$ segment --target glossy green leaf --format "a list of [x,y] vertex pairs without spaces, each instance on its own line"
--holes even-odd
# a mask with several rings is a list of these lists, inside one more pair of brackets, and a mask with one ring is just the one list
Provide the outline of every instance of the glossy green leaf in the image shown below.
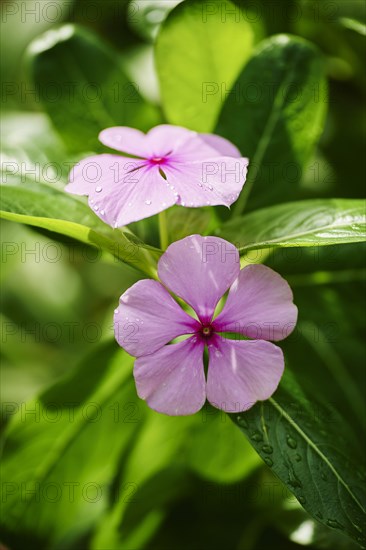
[[277,392],[268,401],[257,404],[247,412],[232,416],[233,420],[249,439],[254,447],[266,463],[296,497],[304,508],[320,522],[349,536],[359,543],[365,543],[365,511],[366,501],[365,482],[366,478],[360,453],[358,437],[354,439],[345,420],[339,416],[332,405],[305,394],[288,368]]
[[223,102],[237,76],[250,55],[253,41],[253,32],[241,13],[239,7],[226,0],[218,3],[201,0],[187,0],[173,9],[161,27],[156,44],[156,63],[160,84],[164,112],[170,123],[184,126],[200,132],[212,132]]
[[366,424],[364,399],[362,389],[365,382],[365,371],[359,366],[364,363],[365,345],[364,338],[365,328],[364,304],[361,298],[364,294],[365,267],[364,261],[366,249],[366,242],[315,248],[277,249],[266,259],[266,263],[286,278],[294,293],[294,300],[298,308],[298,321],[296,329],[282,344],[289,366],[296,376],[300,386],[310,394],[317,395],[320,387],[322,397],[326,402],[336,404],[337,410],[359,436],[365,431]]
[[[57,383],[33,401],[21,404],[6,430],[2,459],[2,475],[6,482],[2,503],[2,521],[3,541],[16,548],[21,548],[21,542],[26,536],[29,546],[48,547],[62,547],[70,537],[78,537],[90,529],[106,507],[110,496],[110,485],[116,472],[120,455],[139,428],[143,419],[143,412],[139,407],[131,374],[132,358],[117,348],[115,343],[108,343],[98,350],[93,352],[73,374]],[[21,535],[18,535],[18,525],[22,525]]]
[[277,35],[261,43],[234,85],[233,90],[223,108],[217,125],[216,132],[234,142],[245,156],[250,159],[248,179],[234,209],[236,215],[241,213],[248,200],[248,208],[254,209],[294,198],[301,179],[303,170],[313,151],[323,128],[327,104],[326,85],[322,58],[319,52],[311,43],[295,37],[284,35]]
[[60,134],[72,152],[100,149],[101,145],[98,141],[98,132],[107,127],[124,125],[146,130],[158,123],[159,119],[156,109],[143,100],[133,82],[128,80],[121,67],[121,63],[117,55],[91,32],[73,25],[67,24],[55,30],[49,31],[31,43],[28,49],[28,64],[31,78],[35,85],[38,96],[51,119],[55,128]]
[[0,218],[48,230],[69,237],[98,248],[105,250],[126,263],[150,275],[154,275],[154,265],[160,252],[145,245],[133,236],[111,228],[91,212],[88,206],[64,193],[40,184],[33,184],[33,187],[3,186],[1,190],[0,207]]
[[236,244],[242,254],[254,249],[285,247],[313,247],[365,241],[366,237],[366,210],[364,201],[356,199],[321,199],[317,200],[301,201],[277,205],[264,209],[258,210],[240,218],[234,219],[223,225],[218,234],[222,237]]

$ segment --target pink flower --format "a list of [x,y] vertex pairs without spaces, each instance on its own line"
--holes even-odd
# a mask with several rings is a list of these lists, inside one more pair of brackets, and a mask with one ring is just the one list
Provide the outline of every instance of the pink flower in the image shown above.
[[[140,280],[121,296],[120,305],[115,312],[115,336],[121,347],[137,358],[133,369],[138,394],[153,410],[170,415],[186,415],[196,413],[203,405],[206,398],[212,405],[227,412],[239,412],[249,409],[256,401],[268,399],[277,388],[284,369],[284,359],[281,349],[267,340],[282,340],[295,328],[297,311],[289,285],[280,275],[264,265],[252,265],[240,270],[239,255],[234,245],[219,238],[192,235],[170,245],[159,261],[158,272],[161,283],[153,280]],[[167,289],[185,301],[196,313],[196,319],[184,311],[172,297]],[[216,305],[230,287],[229,295],[221,312],[215,317]],[[203,359],[205,345],[209,356],[207,382],[205,378]],[[247,336],[250,340],[226,338],[222,333],[234,333]],[[185,340],[171,344],[172,340],[183,335],[189,335]]]
[[124,127],[109,128],[101,132],[99,139],[104,145],[138,158],[134,158],[112,154],[102,154],[86,158],[75,166],[71,172],[66,191],[78,195],[89,195],[89,204],[100,218],[113,227],[120,227],[156,214],[176,204],[183,206],[198,207],[209,205],[225,205],[229,207],[238,197],[246,178],[248,159],[242,158],[238,149],[228,141],[216,135],[200,134],[178,126],[160,125],[149,131],[146,135],[135,129]]

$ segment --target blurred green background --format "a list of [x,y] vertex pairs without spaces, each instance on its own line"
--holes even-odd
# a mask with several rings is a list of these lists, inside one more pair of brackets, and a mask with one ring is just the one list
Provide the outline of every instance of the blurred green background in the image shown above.
[[[13,467],[36,471],[35,482],[48,480],[50,490],[26,508],[19,524],[17,513],[8,522],[0,541],[9,549],[149,549],[153,550],[212,549],[261,550],[267,548],[293,549],[303,547],[336,549],[357,547],[352,541],[314,521],[258,456],[227,416],[209,408],[192,418],[170,419],[152,413],[137,397],[130,377],[132,363],[113,342],[112,315],[120,294],[142,276],[138,271],[80,243],[49,232],[3,221],[1,281],[2,350],[1,393],[3,425],[35,395],[47,391],[40,400],[24,407],[24,414],[35,414],[38,432],[24,426],[17,437],[40,438],[41,450],[56,438],[59,458],[48,470],[37,471],[37,453],[30,448]],[[70,161],[79,158],[81,151],[93,150],[93,144],[81,142],[84,120],[88,120],[88,102],[83,113],[75,113],[75,125],[69,131],[81,145],[70,152],[47,118],[30,77],[38,68],[31,65],[29,44],[44,32],[69,21],[91,31],[113,49],[129,81],[133,82],[147,106],[141,126],[149,127],[162,119],[160,93],[153,61],[154,41],[160,25],[179,1],[161,0],[73,0],[13,2],[2,0],[2,147],[4,162],[21,162],[24,178],[35,180],[47,162],[59,162],[62,174],[53,177],[53,185],[62,190]],[[364,147],[365,143],[364,106],[365,3],[361,0],[323,2],[311,0],[237,1],[252,28],[255,42],[276,33],[293,33],[316,43],[325,56],[329,88],[327,121],[312,164],[304,176],[298,198],[363,198],[365,175]],[[363,270],[365,246],[354,244],[325,248],[280,250],[270,255],[265,262],[285,276],[293,288],[300,315],[298,332],[283,343],[289,362],[315,393],[322,392],[322,384],[328,385],[328,397],[357,429],[365,422],[361,388],[365,388],[363,332],[365,327]],[[156,228],[147,220],[135,228],[141,238],[157,246]],[[56,98],[50,106],[62,120],[66,98]],[[18,499],[18,486],[5,486],[6,498]],[[57,408],[59,395],[69,395],[71,404]],[[98,60],[91,57],[85,70],[98,70]],[[196,219],[186,222],[185,235],[194,232]],[[105,398],[107,384],[116,384],[116,391]],[[63,69],[62,61],[52,68],[57,76]],[[98,393],[91,389],[100,375]],[[69,494],[73,483],[75,488],[74,499]],[[73,410],[78,421],[69,421]]]

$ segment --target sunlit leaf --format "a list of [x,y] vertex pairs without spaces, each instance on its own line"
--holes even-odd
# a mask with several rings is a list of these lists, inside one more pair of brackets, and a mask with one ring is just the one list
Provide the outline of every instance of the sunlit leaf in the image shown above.
[[159,78],[164,111],[169,123],[185,126],[199,132],[212,132],[223,102],[230,90],[234,81],[251,53],[253,41],[253,32],[241,13],[239,7],[226,0],[218,3],[201,0],[187,0],[174,8],[162,25],[156,43],[156,62]]

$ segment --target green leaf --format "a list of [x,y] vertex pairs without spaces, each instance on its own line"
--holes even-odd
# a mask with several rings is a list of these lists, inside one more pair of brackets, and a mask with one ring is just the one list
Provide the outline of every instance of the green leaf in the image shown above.
[[[68,539],[78,537],[90,529],[108,504],[111,483],[115,474],[121,452],[128,448],[131,439],[140,427],[143,419],[143,412],[139,407],[131,374],[132,358],[117,348],[115,343],[110,343],[93,352],[73,374],[57,383],[33,401],[21,404],[6,430],[2,461],[2,472],[7,484],[4,489],[2,523],[4,541],[12,547],[21,548],[27,539],[27,545],[33,547],[65,547]],[[20,524],[22,528],[18,534]]]
[[200,132],[209,132],[213,130],[223,101],[241,69],[251,53],[253,38],[251,27],[245,20],[238,7],[226,0],[218,3],[201,0],[187,0],[173,9],[161,27],[156,44],[156,63],[160,84],[163,106],[166,117],[170,123],[184,126]]
[[248,412],[230,416],[243,432],[266,463],[296,497],[304,508],[320,522],[349,536],[359,543],[365,542],[365,473],[362,466],[362,459],[359,455],[359,439],[353,439],[347,423],[339,416],[329,403],[325,406],[317,401],[312,394],[311,399],[303,393],[291,372],[287,369],[279,388],[273,397],[265,402],[258,403]]
[[259,210],[237,219],[232,220],[222,226],[218,232],[220,236],[236,244],[242,254],[254,249],[258,249],[282,247],[313,247],[365,241],[366,237],[366,222],[365,201],[356,199],[320,199],[281,204]]
[[283,35],[279,35],[262,42],[242,72],[224,106],[219,119],[216,132],[235,143],[244,155],[250,159],[248,179],[243,191],[234,208],[235,215],[240,214],[249,198],[248,208],[252,209],[291,199],[296,193],[305,166],[311,155],[323,128],[327,105],[326,88],[322,58],[319,52],[311,43],[299,38]]
[[120,61],[117,55],[91,32],[73,25],[67,24],[55,30],[50,30],[32,42],[28,49],[28,62],[30,74],[39,98],[50,117],[55,128],[60,134],[69,148],[73,152],[96,150],[101,148],[98,138],[99,131],[107,127],[124,125],[146,130],[158,123],[159,119],[156,109],[143,100],[133,82],[129,82],[122,70]]
[[360,437],[366,425],[364,397],[362,391],[364,384],[364,373],[360,366],[364,363],[365,351],[364,333],[365,329],[364,305],[363,301],[365,273],[364,262],[366,243],[355,243],[316,248],[276,249],[265,262],[286,278],[294,292],[294,300],[298,308],[299,315],[296,329],[282,344],[286,357],[286,361],[294,372],[301,387],[306,389],[309,395],[317,395],[320,386],[324,400],[335,405],[337,410]]
[[187,457],[188,466],[205,479],[218,483],[234,483],[249,476],[259,465],[258,458],[250,446],[241,436],[237,430],[232,430],[232,424],[227,422],[227,415],[220,411],[207,406],[202,410],[200,422],[193,426],[191,431]]
[[55,134],[48,117],[43,113],[13,111],[3,115],[1,127],[1,151],[2,163],[1,167],[2,183],[16,185],[30,181],[44,183],[54,187],[63,188],[72,164],[68,158],[62,140]]
[[195,233],[198,233],[202,235],[207,233],[212,224],[213,210],[206,208],[192,208],[172,207],[167,212],[167,220],[169,235],[171,242],[178,240]]
[[131,235],[111,228],[91,212],[88,206],[64,193],[41,184],[33,184],[26,188],[19,186],[5,186],[1,187],[0,210],[0,218],[47,230],[73,238],[84,243],[107,251],[117,258],[151,276],[155,274],[156,259],[161,253],[157,250],[149,247]]
[[165,0],[134,0],[134,2],[130,2],[128,6],[128,19],[131,26],[144,40],[153,41],[157,34],[162,21],[166,18],[169,12],[178,4],[183,0],[169,0],[168,2]]
[[[149,523],[155,518],[154,526],[158,526],[170,501],[183,497],[189,487],[188,471],[192,471],[205,479],[218,483],[232,483],[248,477],[259,464],[259,460],[254,451],[232,424],[228,423],[226,414],[210,408],[204,408],[201,413],[187,417],[171,417],[156,414],[148,409],[146,413],[147,419],[131,452],[126,460],[120,481],[120,492],[122,492],[127,480],[133,480],[136,485],[136,492],[130,501],[119,499],[106,515],[94,537],[92,548],[105,548],[116,550],[133,546],[129,538],[134,534],[137,525],[141,525],[145,522]],[[147,537],[151,532],[147,529]]]

